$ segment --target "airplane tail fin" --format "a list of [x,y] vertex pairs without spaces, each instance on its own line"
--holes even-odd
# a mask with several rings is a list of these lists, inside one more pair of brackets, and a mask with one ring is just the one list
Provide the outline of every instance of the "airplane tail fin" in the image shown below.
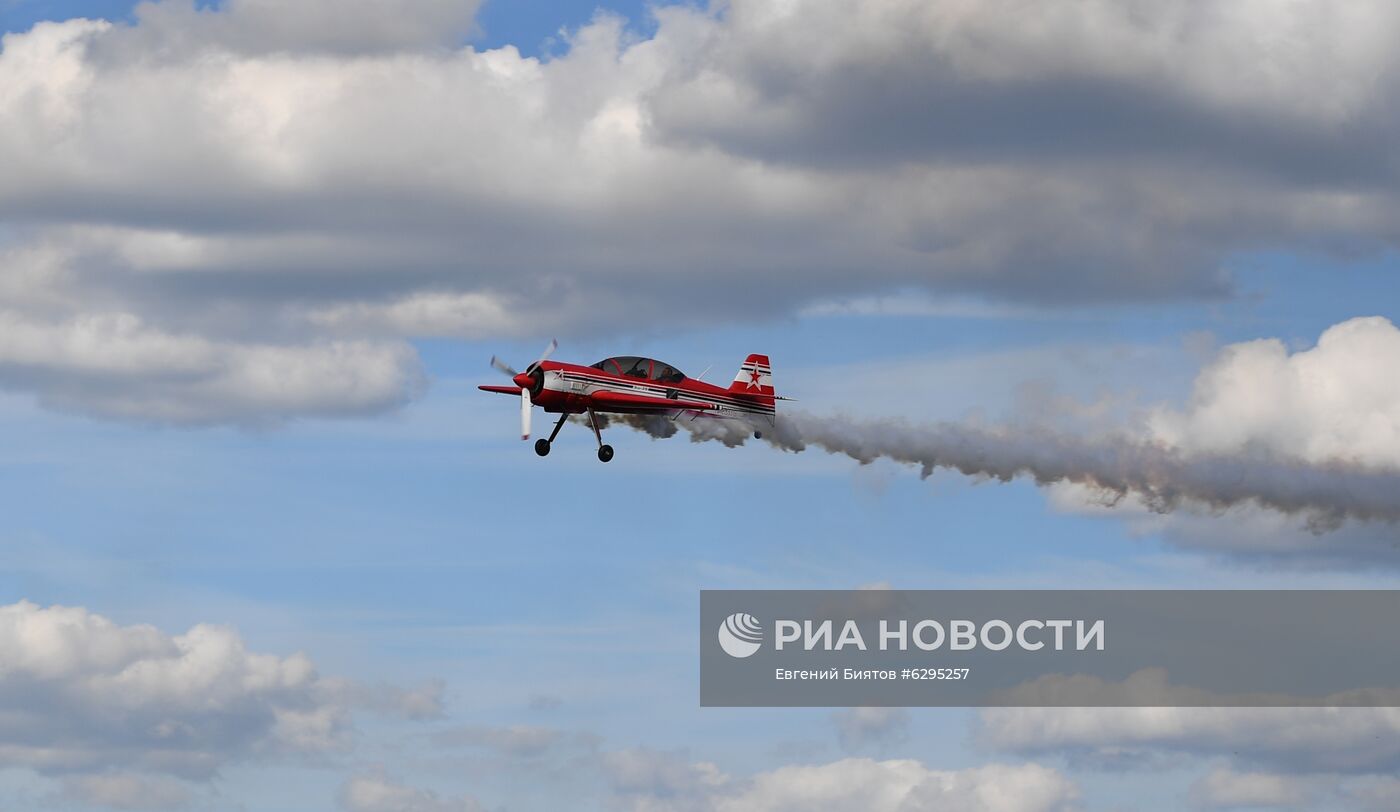
[[728,390],[731,394],[751,397],[758,402],[771,406],[775,402],[775,391],[772,384],[771,371],[768,355],[750,354],[736,375]]

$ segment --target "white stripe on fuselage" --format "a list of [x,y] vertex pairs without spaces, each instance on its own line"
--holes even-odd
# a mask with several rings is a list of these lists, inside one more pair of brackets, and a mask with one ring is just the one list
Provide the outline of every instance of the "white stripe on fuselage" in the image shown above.
[[[728,395],[702,393],[648,380],[624,381],[614,378],[577,372],[572,370],[550,370],[554,377],[546,376],[544,383],[546,389],[564,394],[590,395],[600,391],[607,391],[661,398],[667,398],[667,392],[675,392],[678,398],[690,401],[712,403],[719,407],[720,413],[729,412],[767,416],[775,415],[775,407],[747,401]],[[569,384],[575,380],[586,382],[583,389],[575,390]]]

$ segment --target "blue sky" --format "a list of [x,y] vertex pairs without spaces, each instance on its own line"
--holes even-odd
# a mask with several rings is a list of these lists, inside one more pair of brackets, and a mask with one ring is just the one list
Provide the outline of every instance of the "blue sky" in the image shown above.
[[[622,277],[580,269],[578,290],[550,276],[511,298],[499,326],[418,332],[354,326],[328,337],[401,348],[427,384],[419,394],[354,397],[372,386],[347,386],[348,418],[316,399],[293,405],[193,393],[188,421],[127,393],[122,358],[88,363],[3,358],[0,466],[3,603],[80,606],[121,626],[149,624],[172,636],[204,622],[234,627],[249,651],[310,657],[320,674],[378,687],[441,686],[440,712],[425,720],[355,704],[353,745],[285,756],[231,748],[210,780],[139,766],[144,780],[175,781],[195,809],[371,809],[349,791],[356,776],[379,778],[448,809],[468,795],[489,809],[640,808],[639,793],[680,810],[685,791],[650,773],[642,790],[618,780],[617,753],[639,750],[690,775],[702,761],[738,778],[852,757],[911,759],[938,771],[1035,760],[1068,776],[1086,809],[1180,809],[1208,769],[1283,771],[1206,745],[1165,745],[1134,763],[1101,762],[1069,749],[1030,754],[978,740],[979,714],[970,710],[916,710],[890,717],[863,746],[842,747],[832,710],[699,709],[694,628],[700,588],[1191,587],[1396,587],[1393,560],[1251,557],[1241,542],[1251,516],[1194,514],[1188,523],[1069,509],[1029,481],[986,482],[941,470],[928,480],[887,460],[866,466],[813,449],[794,455],[753,443],[736,449],[609,428],[617,459],[600,466],[587,429],[569,424],[546,460],[516,438],[517,401],[475,391],[494,378],[492,353],[522,365],[552,336],[561,339],[557,358],[587,363],[612,354],[646,354],[723,381],[751,351],[770,355],[777,387],[807,413],[1017,424],[1051,391],[1084,404],[1112,400],[1102,426],[1157,407],[1188,412],[1194,380],[1229,345],[1270,337],[1307,352],[1328,327],[1365,315],[1395,320],[1397,258],[1381,227],[1339,250],[1317,251],[1332,224],[1296,236],[1272,222],[1236,241],[1172,233],[1229,275],[1231,290],[1207,296],[1153,280],[1101,299],[1086,279],[1024,283],[1020,270],[960,269],[944,280],[882,257],[867,271],[834,266],[793,285],[765,276],[724,275],[729,253]],[[219,301],[223,275],[242,272],[236,248],[203,266],[185,253],[173,273],[199,271],[186,286],[163,288],[166,276],[112,273],[113,299],[168,336],[192,336],[230,353],[303,340],[281,315],[303,304],[268,281],[306,270],[274,264]],[[527,56],[576,57],[584,47],[559,34],[595,20],[595,3],[487,4],[477,12],[468,47],[483,53],[510,43]],[[2,245],[99,244],[102,237],[57,229],[107,223],[130,228],[129,210],[62,215],[36,191],[5,199],[14,219]],[[18,763],[0,773],[4,805],[104,808],[98,795],[73,789],[71,772]],[[0,1],[0,28],[21,35],[36,21],[85,16],[132,22],[129,3]],[[448,276],[405,260],[405,267],[309,278],[327,289],[395,291],[402,273],[436,296]],[[159,200],[150,214],[172,235],[265,237],[236,204],[212,207],[212,228],[163,214]],[[470,281],[512,271],[513,246],[473,234],[461,261]],[[635,249],[586,243],[579,268],[642,267],[667,253],[643,239]],[[699,154],[733,150],[744,172],[783,174],[791,166],[720,136]],[[606,5],[640,42],[658,35],[644,3]],[[571,193],[567,176],[543,200],[502,196],[489,218],[523,199],[544,222]],[[519,729],[547,731],[538,751],[488,743]],[[724,213],[680,210],[674,219],[704,230]],[[798,206],[769,227],[798,229],[809,212]],[[556,227],[561,249],[575,250],[575,219]],[[1045,247],[1047,267],[1060,268],[1073,251]],[[825,189],[848,181],[845,167],[817,176]],[[657,228],[621,217],[618,235]],[[1019,269],[1032,260],[1009,248],[1001,258]],[[1362,528],[1393,545],[1393,525]],[[117,762],[90,768],[99,777],[131,767]],[[1322,807],[1347,789],[1316,788]],[[185,359],[178,347],[159,357],[176,369]],[[1383,376],[1395,359],[1362,358]],[[31,306],[3,287],[7,310]],[[774,190],[772,208],[802,197]],[[1097,243],[1083,255],[1120,257]],[[188,126],[172,107],[170,128]]]

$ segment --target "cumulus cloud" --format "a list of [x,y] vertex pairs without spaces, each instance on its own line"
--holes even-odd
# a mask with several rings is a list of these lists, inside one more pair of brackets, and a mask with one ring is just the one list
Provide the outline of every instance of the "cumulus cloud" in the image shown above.
[[1343,460],[1390,468],[1400,467],[1400,329],[1383,317],[1354,318],[1326,329],[1313,347],[1291,353],[1279,339],[1264,339],[1227,346],[1197,377],[1192,397],[1184,409],[1160,409],[1152,417],[1150,429],[1160,439],[1190,451],[1237,452],[1257,446],[1316,462]]
[[265,424],[301,416],[350,416],[372,414],[402,405],[422,389],[424,378],[417,357],[406,344],[332,340],[296,345],[211,341],[195,334],[166,332],[129,313],[88,313],[62,321],[35,321],[15,313],[0,311],[0,376],[37,393],[42,403],[55,408],[135,421],[192,424],[224,423]]
[[[156,335],[197,337],[240,359],[268,346],[295,356],[333,338],[362,346],[324,361],[339,379],[381,378],[380,366],[412,337],[578,333],[764,318],[818,304],[911,289],[1053,303],[1220,295],[1229,289],[1222,258],[1253,248],[1363,250],[1393,247],[1400,232],[1395,195],[1396,60],[1382,34],[1395,24],[1390,3],[1087,3],[1033,8],[1010,2],[935,4],[896,0],[837,5],[806,0],[658,7],[654,34],[633,37],[616,18],[601,17],[571,34],[563,53],[547,60],[465,46],[474,0],[414,0],[388,11],[378,2],[232,0],[211,10],[169,0],[140,5],[131,24],[71,19],[4,36],[0,60],[0,214],[16,226],[0,235],[6,281],[0,281],[0,310],[41,332],[116,313],[134,318]],[[338,410],[314,399],[251,399],[220,411],[208,394],[126,380],[127,403],[90,391],[98,371],[37,359],[39,369],[67,379],[69,395],[58,398],[34,369],[0,372],[0,383],[91,413],[199,422],[393,409],[407,389],[384,386]]]
[[225,764],[259,758],[339,752],[351,745],[350,708],[362,703],[346,695],[346,681],[323,678],[304,654],[284,656],[251,652],[232,628],[202,624],[174,636],[147,625],[122,625],[78,607],[43,607],[25,601],[0,608],[0,752],[5,763],[51,774],[91,774],[68,785],[67,792],[120,799],[152,789],[153,796],[176,798],[178,785],[154,776],[166,775],[197,780],[209,778]]
[[[870,158],[896,162],[914,154],[944,154],[955,146],[988,154],[1102,151],[1107,147],[1192,149],[1201,146],[1192,127],[1175,139],[1145,127],[1163,116],[1184,120],[1236,108],[1240,133],[1271,120],[1373,121],[1375,96],[1392,89],[1366,82],[1393,65],[1383,30],[1398,20],[1393,7],[1365,3],[1343,14],[1322,3],[1302,3],[1274,14],[1253,5],[1087,2],[1067,8],[1027,8],[1011,0],[966,4],[890,0],[850,9],[802,0],[785,3],[735,2],[707,45],[707,55],[675,82],[687,91],[672,99],[670,113],[715,138],[746,136],[756,143],[787,141],[798,158],[811,157],[819,145],[878,154]],[[1081,115],[1061,117],[1053,138],[1025,133],[1024,128],[988,126],[1036,120],[1055,107]],[[878,138],[905,138],[906,151],[889,156],[889,143],[858,138],[857,125],[876,121],[905,125]],[[1336,59],[1331,50],[1342,41],[1351,47]],[[823,124],[847,124],[850,130],[824,131]],[[1136,100],[1117,95],[1129,89],[1144,93]],[[895,107],[895,100],[917,100],[924,104]],[[1040,105],[1023,103],[1039,93]]]
[[993,765],[952,771],[933,770],[914,760],[878,761],[852,758],[821,765],[785,766],[744,779],[728,777],[712,764],[687,762],[681,755],[638,750],[612,754],[606,763],[614,788],[626,807],[641,812],[678,812],[685,809],[712,812],[928,812],[953,808],[970,812],[1047,812],[1070,809],[1078,795],[1077,787],[1058,772],[1038,765]]
[[410,786],[386,776],[380,771],[353,775],[341,788],[339,795],[340,806],[348,812],[479,812],[484,808],[474,799],[468,796],[454,797],[442,797],[432,791]]

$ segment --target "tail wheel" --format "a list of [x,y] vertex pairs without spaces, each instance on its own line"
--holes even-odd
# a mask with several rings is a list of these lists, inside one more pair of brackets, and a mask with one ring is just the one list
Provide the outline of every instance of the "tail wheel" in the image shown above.
[[598,457],[600,461],[605,463],[610,461],[614,455],[614,449],[609,445],[604,444],[598,449]]
[[551,444],[549,440],[542,438],[537,440],[534,446],[535,452],[542,457],[549,455]]

